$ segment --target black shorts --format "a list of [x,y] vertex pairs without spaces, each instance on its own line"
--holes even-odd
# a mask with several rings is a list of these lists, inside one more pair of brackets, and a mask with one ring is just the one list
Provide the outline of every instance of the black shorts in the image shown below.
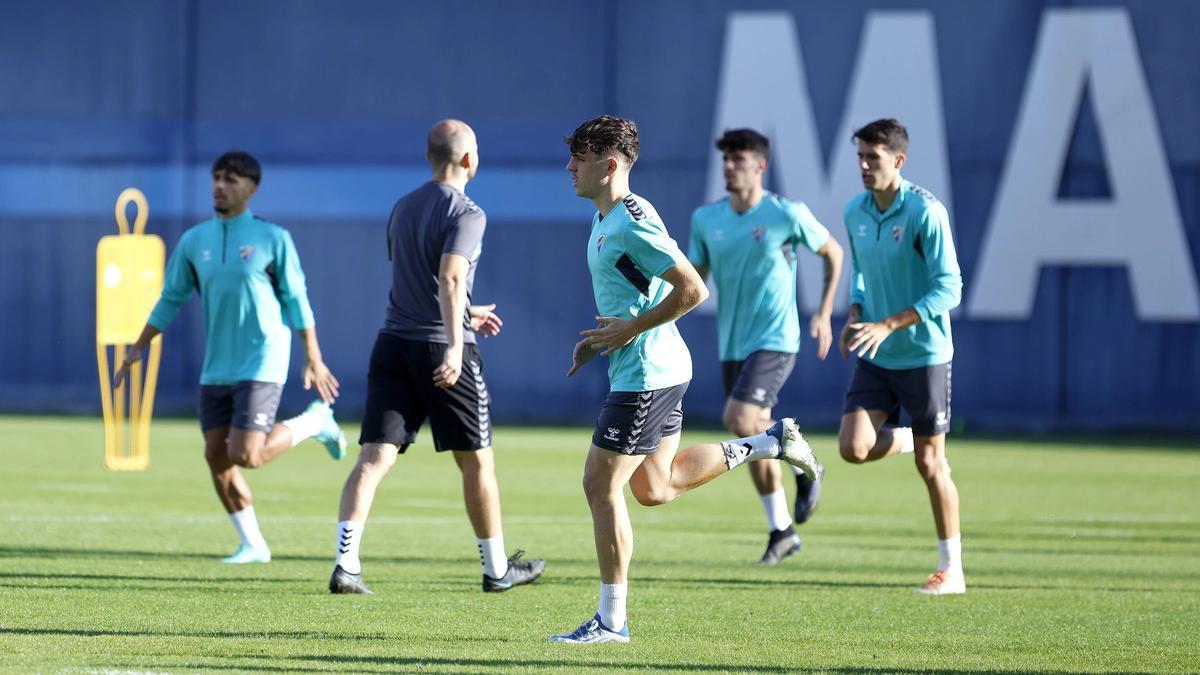
[[483,365],[476,344],[464,344],[461,374],[456,383],[446,390],[433,385],[433,371],[442,364],[447,344],[402,339],[387,333],[379,333],[372,352],[368,375],[367,401],[359,443],[394,443],[403,452],[415,441],[419,430],[426,418],[430,421],[436,451],[471,451],[491,446],[490,400],[483,377]]
[[778,403],[778,394],[783,384],[794,368],[796,356],[794,353],[760,350],[751,353],[747,358],[741,361],[721,361],[722,379],[726,398],[770,409]]
[[269,433],[274,423],[283,388],[282,384],[257,381],[242,381],[231,385],[201,385],[198,397],[197,409],[202,431],[231,426],[239,429],[260,431]]
[[679,433],[682,427],[682,399],[689,383],[683,384],[651,391],[639,392],[610,392],[606,398],[592,438],[593,445],[626,455],[641,455],[654,453],[662,438]]
[[899,407],[903,408],[911,417],[913,433],[919,436],[931,436],[945,433],[949,431],[951,390],[951,362],[912,369],[892,370],[877,366],[859,358],[845,396],[844,414],[860,410],[880,410],[889,413],[889,422],[896,423],[899,419]]

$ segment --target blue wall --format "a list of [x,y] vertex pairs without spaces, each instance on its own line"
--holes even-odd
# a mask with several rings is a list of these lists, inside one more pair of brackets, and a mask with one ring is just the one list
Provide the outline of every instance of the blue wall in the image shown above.
[[[508,2],[117,1],[102,3],[63,1],[0,4],[0,172],[0,411],[99,411],[94,345],[94,250],[99,237],[114,232],[112,200],[128,184],[144,189],[152,207],[149,230],[164,237],[170,250],[186,226],[207,216],[207,164],[230,146],[247,148],[263,161],[265,174],[254,212],[291,228],[305,266],[325,357],[343,384],[342,414],[357,418],[362,408],[369,348],[382,319],[389,278],[383,229],[392,201],[427,178],[422,141],[430,123],[448,115],[468,120],[478,131],[484,163],[469,192],[489,212],[489,225],[475,300],[498,303],[506,329],[482,347],[497,420],[591,423],[606,389],[604,369],[593,365],[568,381],[563,377],[577,333],[594,315],[583,250],[591,208],[570,191],[561,138],[583,120],[607,111],[636,119],[644,148],[633,177],[636,191],[652,200],[680,242],[686,242],[689,213],[704,200],[727,19],[733,10],[782,9],[795,15],[823,157],[850,150],[837,134],[865,16],[896,3],[863,0],[842,2],[622,1],[587,3],[556,0]],[[970,429],[1133,428],[1200,430],[1200,322],[1139,320],[1121,267],[1049,267],[1042,270],[1033,315],[1025,320],[955,319],[954,415]],[[1200,50],[1192,40],[1200,5],[1186,0],[1116,3],[927,0],[903,5],[927,11],[935,21],[957,245],[968,286],[979,260],[1041,23],[1048,8],[1124,7],[1132,20],[1192,259],[1200,261]],[[851,365],[835,356],[819,363],[806,345],[779,407],[811,424],[835,424]],[[204,336],[194,302],[167,331],[157,410],[187,413],[193,404]],[[1104,198],[1111,194],[1095,120],[1086,104],[1080,111],[1060,190],[1063,199]],[[681,321],[698,373],[686,401],[690,419],[718,420],[722,401],[712,315],[694,315]],[[300,406],[306,396],[294,380],[285,394],[284,414]]]

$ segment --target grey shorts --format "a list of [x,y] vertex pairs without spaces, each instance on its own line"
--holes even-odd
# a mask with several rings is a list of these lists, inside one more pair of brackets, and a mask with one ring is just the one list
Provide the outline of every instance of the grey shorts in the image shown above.
[[628,455],[641,455],[654,453],[663,437],[678,434],[682,427],[682,399],[689,383],[646,392],[610,392],[606,398],[593,435],[592,444],[598,447]]
[[281,384],[256,381],[244,381],[229,385],[201,385],[198,399],[198,413],[202,431],[229,426],[241,429],[269,432],[274,423],[283,388]]
[[913,433],[919,436],[932,436],[947,433],[949,429],[951,390],[951,362],[912,369],[892,370],[877,366],[859,358],[845,396],[844,414],[860,410],[880,410],[889,413],[889,422],[898,423],[901,406],[911,418]]
[[783,384],[794,368],[796,357],[794,353],[760,350],[751,353],[747,358],[741,361],[721,361],[723,388],[727,398],[769,409],[774,407],[778,402],[778,394]]

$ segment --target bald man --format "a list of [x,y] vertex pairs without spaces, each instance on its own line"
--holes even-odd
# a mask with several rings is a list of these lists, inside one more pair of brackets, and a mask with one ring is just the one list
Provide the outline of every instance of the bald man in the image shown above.
[[546,561],[505,556],[498,488],[494,470],[489,399],[475,337],[496,335],[503,324],[492,306],[470,305],[472,288],[486,223],[485,213],[463,192],[479,167],[478,145],[472,128],[459,120],[442,120],[430,130],[426,156],[432,168],[432,180],[401,198],[392,209],[387,236],[393,278],[385,324],[379,333],[370,360],[366,409],[359,441],[360,456],[345,485],[340,502],[336,564],[328,586],[332,593],[372,593],[362,580],[359,550],[367,517],[378,485],[396,460],[416,440],[419,429],[428,417],[436,452],[450,452],[462,474],[464,500],[483,568],[483,591],[497,592],[534,581],[543,572]]

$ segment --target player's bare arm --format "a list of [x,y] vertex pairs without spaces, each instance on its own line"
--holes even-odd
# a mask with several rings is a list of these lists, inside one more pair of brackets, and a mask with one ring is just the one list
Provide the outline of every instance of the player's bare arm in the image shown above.
[[705,300],[709,295],[706,286],[694,267],[689,263],[683,262],[675,265],[662,274],[662,278],[673,286],[672,290],[660,303],[648,311],[630,320],[613,317],[596,317],[599,327],[581,332],[589,346],[602,350],[601,355],[606,355],[626,345],[641,333],[663,324],[678,319]]
[[299,330],[303,337],[306,357],[306,363],[303,374],[304,389],[308,390],[315,387],[318,394],[324,402],[331,404],[336,400],[339,392],[339,384],[336,378],[323,361],[315,327],[311,327]]
[[439,268],[439,308],[448,343],[443,362],[433,373],[433,384],[440,388],[451,388],[457,381],[461,373],[464,340],[463,335],[462,316],[467,307],[466,290],[466,277],[469,267],[469,261],[465,256],[455,253],[447,253],[442,255]]
[[823,289],[821,302],[817,312],[812,317],[810,323],[810,336],[817,341],[817,355],[820,360],[825,360],[832,343],[832,335],[831,320],[834,298],[840,278],[844,254],[841,245],[831,236],[816,253],[822,258],[824,270]]

